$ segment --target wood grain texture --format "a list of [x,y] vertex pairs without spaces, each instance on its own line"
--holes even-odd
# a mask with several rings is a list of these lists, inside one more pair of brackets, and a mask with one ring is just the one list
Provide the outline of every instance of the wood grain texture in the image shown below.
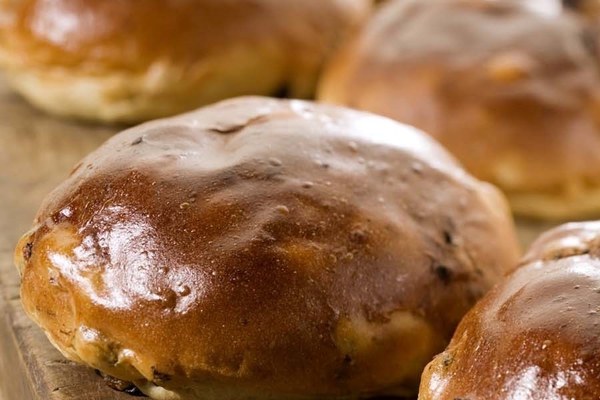
[[93,400],[124,399],[131,400],[130,396],[110,390],[93,370],[75,365],[67,360],[51,346],[42,332],[24,314],[19,301],[18,276],[12,262],[13,249],[19,236],[29,229],[35,213],[43,197],[65,177],[76,162],[115,132],[115,128],[97,127],[56,119],[37,112],[11,93],[0,79],[0,397],[4,400],[32,400],[85,399]]
[[[37,208],[43,197],[65,177],[76,162],[119,129],[115,128],[99,127],[57,119],[36,111],[10,92],[0,78],[0,400],[132,400],[131,396],[111,390],[103,382],[91,369],[76,365],[68,361],[52,347],[40,329],[29,320],[23,312],[19,301],[18,276],[12,262],[13,249],[20,235],[28,230]],[[523,239],[528,242],[539,232],[539,225],[528,223],[522,233]]]

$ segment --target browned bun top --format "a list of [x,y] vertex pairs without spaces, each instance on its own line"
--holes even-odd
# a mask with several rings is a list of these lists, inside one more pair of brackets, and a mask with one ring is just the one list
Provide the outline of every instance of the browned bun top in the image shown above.
[[34,229],[22,238],[15,257],[22,272],[22,297],[27,312],[44,328],[53,342],[68,356],[126,380],[144,379],[174,390],[185,380],[216,383],[244,389],[258,398],[265,393],[329,397],[347,395],[389,393],[412,389],[428,359],[443,348],[463,314],[518,258],[518,249],[504,200],[494,188],[467,175],[441,147],[421,132],[381,117],[337,107],[263,98],[238,98],[169,119],[148,123],[120,133],[82,161],[41,206]]
[[571,14],[535,12],[517,2],[470,0],[409,0],[393,2],[382,7],[355,41],[344,49],[333,61],[320,86],[320,99],[378,113],[418,127],[433,135],[443,144],[477,177],[496,184],[507,193],[517,213],[546,218],[580,217],[600,213],[600,134],[600,78],[596,39],[584,22]]
[[[192,65],[216,52],[234,49],[242,50],[247,46],[270,41],[276,52],[280,43],[285,43],[293,49],[299,63],[308,51],[313,57],[317,47],[321,47],[320,52],[325,53],[334,43],[341,27],[351,21],[358,22],[368,7],[368,0],[315,0],[297,1],[261,0],[139,0],[117,1],[91,0],[21,0],[4,2],[0,7],[0,46],[17,59],[13,62],[29,65],[76,66],[100,73],[116,68],[120,69],[139,70],[156,61],[169,61],[179,64]],[[290,61],[289,68],[299,67]]]
[[585,222],[564,225],[541,236],[532,246],[521,265],[501,284],[488,293],[464,318],[447,350],[432,361],[423,374],[419,399],[523,399],[539,400],[556,399],[600,399],[600,222]]
[[318,76],[329,54],[364,21],[371,7],[371,0],[305,0],[301,1],[261,0],[139,0],[114,1],[93,0],[0,0],[0,63],[11,86],[33,104],[48,112],[62,116],[94,121],[132,123],[173,115],[224,99],[242,95],[273,95],[306,98],[313,96]]

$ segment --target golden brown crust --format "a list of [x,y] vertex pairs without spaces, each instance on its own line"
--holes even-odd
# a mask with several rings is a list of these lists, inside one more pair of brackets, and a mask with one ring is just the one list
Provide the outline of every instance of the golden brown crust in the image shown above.
[[529,11],[516,4],[476,0],[412,1],[388,3],[373,18],[356,41],[342,51],[332,64],[320,87],[320,99],[379,113],[421,128],[438,139],[476,176],[496,184],[506,192],[517,213],[542,218],[583,217],[600,213],[600,202],[585,201],[588,196],[599,198],[600,174],[600,76],[595,52],[596,41],[581,21],[567,14],[546,15]]
[[460,324],[448,348],[428,365],[424,372],[419,396],[419,400],[480,399],[510,400],[524,398],[534,400],[561,399],[596,399],[600,397],[600,342],[597,337],[600,324],[600,222],[568,223],[543,235],[534,244],[519,267],[501,284],[492,290],[468,313]]
[[[296,1],[262,0],[173,0],[164,1],[144,0],[118,1],[87,0],[2,0],[0,4],[0,65],[6,69],[15,87],[35,103],[52,112],[93,119],[133,121],[176,113],[231,96],[243,94],[275,94],[282,90],[295,97],[312,96],[317,75],[323,62],[333,48],[363,20],[369,9],[370,0],[318,0]],[[119,110],[102,113],[102,107],[107,108],[118,102],[128,103]],[[89,93],[90,99],[80,95],[78,88],[82,84]],[[86,108],[77,104],[91,102]],[[101,108],[95,116],[93,108]],[[103,85],[113,86],[103,91]],[[67,103],[62,108],[55,103]]]
[[70,358],[81,361],[120,379],[137,382],[144,391],[144,379],[181,394],[194,383],[229,398],[338,398],[380,393],[407,393],[415,389],[425,362],[443,348],[463,314],[519,257],[514,230],[503,199],[496,189],[465,174],[442,148],[424,134],[384,118],[336,107],[262,98],[242,98],[224,102],[182,116],[149,123],[120,133],[81,162],[66,182],[49,195],[39,211],[34,229],[23,237],[16,251],[16,262],[22,272],[22,297],[26,311],[44,328],[53,342]]

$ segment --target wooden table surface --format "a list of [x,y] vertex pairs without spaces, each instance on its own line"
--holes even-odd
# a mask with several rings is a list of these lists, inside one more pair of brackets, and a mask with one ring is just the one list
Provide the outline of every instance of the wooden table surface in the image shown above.
[[116,392],[106,387],[93,370],[75,365],[67,360],[49,344],[43,333],[24,314],[19,303],[18,276],[12,262],[12,253],[18,237],[29,229],[36,210],[42,198],[65,177],[72,166],[83,156],[92,150],[114,133],[115,129],[89,126],[64,121],[49,117],[33,109],[11,93],[0,79],[0,398],[7,400],[36,400],[75,399],[98,400],[118,399],[131,400],[130,396]]
[[[19,236],[28,230],[37,208],[43,197],[63,179],[77,161],[117,131],[116,128],[92,126],[53,118],[35,110],[11,93],[0,77],[0,400],[75,400],[132,400],[131,396],[108,389],[93,370],[76,365],[66,360],[49,343],[40,329],[33,324],[24,314],[19,301],[18,276],[12,262],[12,253]],[[524,241],[529,242],[540,230],[536,224],[528,224],[521,232]]]

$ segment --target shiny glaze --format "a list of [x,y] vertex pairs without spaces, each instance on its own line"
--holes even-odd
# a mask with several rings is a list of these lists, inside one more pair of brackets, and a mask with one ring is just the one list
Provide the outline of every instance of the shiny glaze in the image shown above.
[[34,229],[23,237],[15,254],[22,276],[22,296],[25,309],[67,356],[125,380],[145,379],[174,390],[193,381],[213,382],[255,393],[331,396],[409,392],[414,390],[426,361],[445,346],[461,316],[517,261],[518,252],[512,224],[503,199],[493,187],[469,177],[440,146],[418,131],[377,116],[301,101],[281,101],[263,98],[239,98],[180,116],[145,124],[115,136],[76,166],[70,177],[47,198],[39,211]]
[[325,52],[334,44],[335,36],[360,20],[368,8],[368,0],[340,0],[285,2],[274,0],[141,0],[121,1],[83,0],[26,0],[15,2],[4,2],[0,7],[0,46],[7,52],[27,65],[68,66],[101,71],[112,68],[125,69],[140,69],[155,61],[169,61],[191,65],[206,57],[223,50],[234,51],[236,47],[256,45],[258,49],[270,41],[271,50],[280,51],[279,47],[285,44],[295,49],[296,62],[300,62],[309,53],[314,57]]
[[[474,176],[496,184],[509,194],[542,193],[569,201],[569,197],[586,196],[586,190],[600,186],[600,134],[600,77],[597,54],[597,39],[582,21],[567,13],[534,13],[517,3],[474,0],[422,1],[409,0],[388,3],[372,18],[358,38],[335,58],[320,86],[320,99],[378,113],[418,127],[433,135],[453,153]],[[532,204],[526,212],[536,214],[536,206]]]
[[600,399],[600,222],[567,224],[542,235],[527,254],[522,265],[491,291],[463,319],[447,350],[437,356],[424,371],[419,400],[471,399],[510,400],[518,399],[547,400],[579,399]]
[[5,72],[12,87],[37,107],[57,115],[102,122],[136,123],[173,115],[224,99],[244,95],[272,95],[304,98],[313,96],[317,79],[323,64],[333,50],[364,21],[370,10],[370,0],[318,0],[296,1],[264,0],[139,0],[115,1],[92,0],[21,0],[0,2],[0,66]]

